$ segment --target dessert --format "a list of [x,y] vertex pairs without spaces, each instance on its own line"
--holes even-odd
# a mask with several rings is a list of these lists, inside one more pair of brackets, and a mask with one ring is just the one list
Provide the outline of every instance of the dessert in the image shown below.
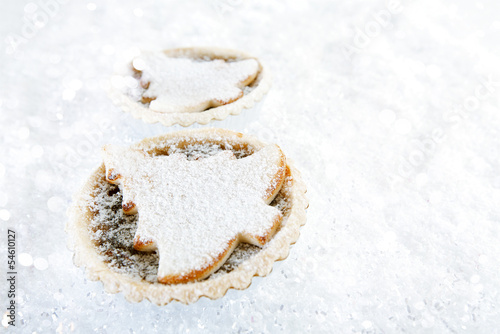
[[[113,101],[125,111],[149,123],[161,122],[165,126],[177,124],[188,126],[194,123],[206,124],[213,120],[221,120],[230,115],[240,114],[244,109],[250,108],[261,99],[270,87],[269,74],[258,59],[238,51],[216,48],[183,48],[152,52],[143,52],[138,56],[131,60],[124,71],[115,75],[110,86],[109,94]],[[112,83],[117,81],[121,84],[117,86]],[[128,85],[121,85],[126,81]]]
[[89,278],[101,280],[108,292],[123,292],[129,301],[140,301],[145,298],[161,306],[173,300],[190,303],[202,297],[219,298],[230,288],[242,289],[247,287],[255,275],[265,276],[270,272],[274,261],[286,258],[290,246],[298,237],[300,226],[305,223],[305,188],[297,171],[276,145],[265,144],[251,137],[221,129],[204,129],[178,132],[146,139],[128,148],[109,146],[104,147],[105,163],[95,171],[81,192],[75,196],[67,226],[76,265],[85,267]]

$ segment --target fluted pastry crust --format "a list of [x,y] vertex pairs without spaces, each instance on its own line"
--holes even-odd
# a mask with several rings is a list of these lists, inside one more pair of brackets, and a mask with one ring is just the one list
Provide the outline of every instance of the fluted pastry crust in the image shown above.
[[[284,183],[286,200],[290,202],[290,207],[275,235],[258,251],[229,272],[210,276],[204,280],[195,282],[174,284],[164,284],[152,282],[116,271],[109,264],[104,261],[90,235],[90,225],[94,215],[89,205],[89,197],[105,176],[105,169],[103,165],[94,172],[81,191],[74,196],[73,204],[69,210],[69,219],[66,229],[70,237],[69,247],[74,251],[74,263],[78,266],[85,267],[89,279],[102,281],[106,290],[111,293],[122,292],[129,301],[138,302],[147,299],[158,305],[163,305],[175,300],[185,303],[191,303],[204,296],[214,299],[222,297],[229,288],[244,289],[250,285],[253,276],[265,276],[270,272],[275,261],[284,259],[288,256],[290,245],[296,241],[299,235],[299,227],[304,224],[306,219],[305,210],[308,205],[305,194],[306,188],[293,164],[287,158],[287,179]],[[156,154],[169,151],[174,144],[178,149],[191,143],[209,143],[220,146],[224,149],[243,150],[250,148],[256,152],[265,145],[253,137],[230,131],[218,129],[204,129],[183,131],[146,139],[134,145],[135,148],[142,149],[151,154]]]
[[163,51],[167,56],[174,57],[185,57],[195,59],[219,59],[231,61],[238,60],[255,59],[258,63],[258,70],[256,78],[251,81],[245,88],[241,97],[233,101],[220,102],[225,104],[207,109],[199,112],[183,112],[163,113],[154,111],[149,108],[147,104],[142,103],[131,96],[116,88],[110,83],[107,90],[108,94],[112,101],[124,111],[131,114],[136,118],[139,118],[148,123],[160,123],[166,126],[171,126],[177,124],[186,127],[194,123],[207,124],[213,120],[222,120],[231,115],[239,115],[243,110],[252,108],[254,104],[261,100],[271,86],[271,76],[268,70],[259,59],[243,52],[235,50],[211,47],[190,47],[165,50]]

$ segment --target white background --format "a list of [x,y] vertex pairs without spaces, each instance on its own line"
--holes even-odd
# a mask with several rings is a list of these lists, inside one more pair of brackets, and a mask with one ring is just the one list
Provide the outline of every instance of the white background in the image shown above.
[[[467,333],[496,333],[500,325],[500,255],[500,129],[499,4],[495,1],[307,1],[281,2],[230,0],[200,1],[111,1],[102,2],[37,0],[33,2],[3,0],[0,12],[0,113],[0,195],[1,245],[5,245],[7,227],[17,230],[18,273],[16,329],[20,332],[132,333],[153,332],[290,332],[387,333],[403,332]],[[130,304],[120,295],[106,295],[100,282],[86,281],[83,270],[75,267],[66,246],[65,212],[72,195],[100,162],[99,147],[106,143],[132,143],[144,137],[172,130],[144,124],[119,110],[108,99],[101,86],[113,71],[113,65],[140,50],[195,45],[221,46],[244,50],[260,57],[273,71],[274,83],[262,106],[262,118],[248,125],[247,132],[279,144],[302,172],[309,189],[308,221],[288,259],[275,264],[273,272],[266,278],[255,278],[249,290],[228,292],[224,298],[214,301],[203,299],[187,307],[176,302],[160,308],[147,302]],[[6,246],[1,248],[0,272],[6,273]],[[6,285],[2,284],[2,311],[6,305]]]

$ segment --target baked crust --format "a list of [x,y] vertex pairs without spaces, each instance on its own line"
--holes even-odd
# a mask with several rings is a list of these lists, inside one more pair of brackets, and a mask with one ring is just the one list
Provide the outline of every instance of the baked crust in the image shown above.
[[212,47],[189,47],[187,48],[181,48],[162,50],[165,54],[171,57],[185,57],[195,59],[213,59],[234,60],[255,59],[259,65],[259,69],[256,78],[249,83],[244,82],[245,86],[251,89],[249,92],[245,92],[243,96],[233,101],[226,102],[218,101],[221,105],[213,107],[203,111],[188,113],[184,112],[174,113],[162,113],[151,110],[147,105],[136,100],[122,91],[113,87],[110,82],[108,86],[107,92],[113,103],[136,118],[141,119],[147,123],[160,123],[166,126],[171,126],[177,124],[186,127],[196,123],[204,125],[214,120],[222,120],[231,115],[239,115],[243,110],[252,108],[254,104],[261,100],[271,86],[271,77],[268,70],[259,59],[241,51]]
[[[287,160],[287,173],[291,182],[288,196],[291,203],[289,212],[281,225],[275,223],[276,234],[254,255],[245,260],[232,271],[214,277],[210,276],[202,281],[177,284],[170,284],[168,279],[161,283],[154,283],[121,273],[114,270],[103,260],[90,236],[89,227],[94,214],[89,207],[89,197],[95,189],[98,182],[106,176],[104,165],[100,166],[91,176],[81,191],[74,195],[73,203],[68,212],[69,218],[65,228],[70,237],[69,248],[74,251],[74,264],[86,268],[87,277],[92,280],[101,280],[107,292],[112,293],[122,292],[130,302],[140,302],[145,298],[158,305],[164,305],[173,300],[188,304],[194,302],[203,296],[213,299],[222,297],[229,288],[244,289],[250,285],[253,276],[265,276],[270,272],[275,261],[284,259],[288,256],[289,248],[298,238],[300,226],[304,224],[306,219],[305,210],[308,205],[305,195],[306,189],[300,175],[288,158]],[[174,141],[178,147],[191,142],[203,142],[218,143],[221,147],[229,145],[233,148],[250,146],[256,151],[263,147],[263,143],[252,137],[235,132],[219,129],[202,129],[176,132],[146,139],[132,146],[144,150],[151,154],[161,151],[165,152]],[[233,249],[229,248],[221,256],[225,261]],[[235,239],[230,245],[237,245]]]

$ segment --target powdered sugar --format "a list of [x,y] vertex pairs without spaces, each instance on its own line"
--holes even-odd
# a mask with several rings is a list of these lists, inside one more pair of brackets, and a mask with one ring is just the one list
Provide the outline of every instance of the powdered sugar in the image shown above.
[[150,102],[149,108],[154,111],[164,113],[187,112],[199,112],[211,107],[223,105],[234,101],[243,96],[243,89],[256,78],[259,68],[258,62],[254,59],[248,59],[229,62],[221,59],[210,59],[198,60],[181,57],[170,57],[161,52],[148,52],[133,60],[134,69],[141,72],[141,85],[146,88],[142,95],[145,101]]
[[103,176],[88,202],[94,213],[94,218],[89,227],[89,233],[98,250],[110,267],[121,273],[125,273],[133,277],[152,282],[157,280],[158,255],[154,252],[149,253],[136,251],[133,247],[132,241],[137,227],[138,215],[125,215],[121,209],[122,195],[118,187],[106,182]]
[[127,149],[108,148],[105,159],[107,167],[115,169],[122,177],[124,194],[123,202],[131,201],[137,205],[140,215],[137,233],[141,240],[154,240],[161,258],[158,277],[187,275],[194,270],[198,270],[217,260],[219,255],[227,248],[230,241],[241,236],[245,241],[257,244],[271,232],[276,221],[281,215],[277,209],[265,204],[275,196],[269,197],[268,189],[278,187],[276,175],[284,174],[284,166],[280,165],[283,153],[274,145],[269,145],[247,158],[235,159],[230,150],[196,161],[189,161],[184,154],[174,154],[167,156],[150,157],[139,151]]
[[[139,252],[133,248],[133,240],[137,227],[138,215],[125,215],[121,208],[122,194],[118,187],[105,181],[104,173],[87,201],[87,205],[91,208],[94,217],[89,225],[89,234],[102,258],[112,270],[139,280],[142,280],[156,284],[159,258],[156,252]],[[259,252],[262,248],[249,244],[243,243],[238,245],[226,262],[207,279],[215,278],[230,272]],[[282,213],[283,217],[280,228],[286,225],[292,203],[290,193],[293,184],[291,176],[287,177],[279,193],[270,205],[275,207]],[[189,151],[204,152],[208,149],[207,145],[190,146]]]

